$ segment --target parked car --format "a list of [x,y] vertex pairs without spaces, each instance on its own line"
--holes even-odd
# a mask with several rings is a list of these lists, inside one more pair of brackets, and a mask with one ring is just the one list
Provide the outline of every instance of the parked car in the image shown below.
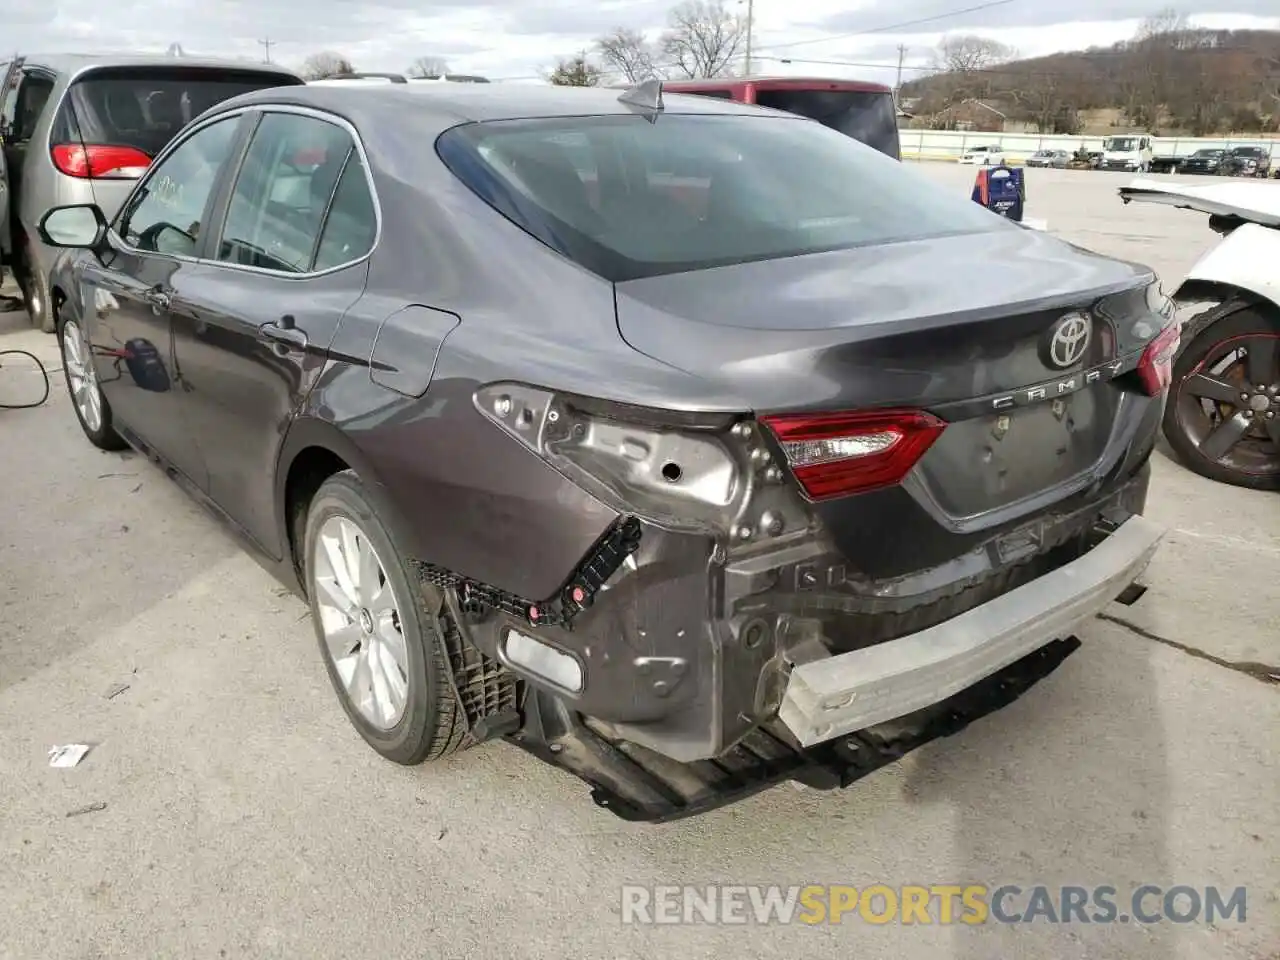
[[670,93],[686,93],[719,98],[781,110],[816,120],[897,159],[901,157],[897,112],[892,89],[882,84],[855,80],[807,77],[735,77],[722,79],[708,78],[664,82],[664,89]]
[[1186,174],[1209,175],[1219,173],[1223,164],[1226,151],[1222,148],[1214,147],[1198,149],[1180,163],[1178,167],[1178,172]]
[[1176,303],[1187,310],[1182,345],[1174,359],[1172,384],[1163,422],[1163,432],[1181,462],[1197,474],[1221,482],[1254,489],[1280,490],[1280,290],[1275,281],[1275,265],[1280,248],[1280,190],[1271,185],[1218,183],[1207,186],[1137,180],[1120,190],[1121,200],[1163,204],[1208,214],[1208,227],[1224,238],[1201,256],[1172,294]]
[[967,146],[959,160],[960,164],[977,165],[999,165],[1005,163],[1005,157],[1002,149],[999,145]]
[[1049,167],[1065,169],[1071,160],[1071,156],[1066,150],[1056,149],[1044,149],[1034,152],[1026,161],[1026,167]]
[[[663,96],[656,82],[633,91],[484,84],[298,86],[255,92],[221,104],[182,132],[154,163],[114,219],[85,204],[52,209],[40,225],[46,242],[71,249],[53,280],[67,386],[85,436],[104,450],[130,444],[152,455],[307,597],[328,674],[352,725],[382,757],[412,765],[499,736],[588,781],[598,803],[623,816],[649,820],[689,815],[788,779],[836,788],[1012,700],[1078,647],[1072,631],[1117,596],[1126,602],[1164,531],[1141,515],[1176,335],[1151,270],[1084,251],[991,213],[927,177],[812,120],[700,96]],[[972,283],[999,262],[999,284]]]
[[1271,159],[1269,150],[1256,146],[1241,146],[1228,149],[1223,157],[1220,172],[1225,175],[1261,178],[1266,179],[1271,174]]
[[54,320],[49,310],[48,277],[56,251],[41,242],[35,226],[50,206],[94,202],[109,216],[114,213],[152,159],[184,125],[220,101],[253,89],[304,82],[284,68],[233,61],[147,56],[26,55],[0,65],[3,77],[0,132],[3,143],[0,178],[9,190],[0,190],[0,256],[15,273],[34,325],[52,333]]
[[1167,154],[1154,154],[1149,165],[1149,172],[1170,174],[1177,173],[1187,157],[1179,155]]

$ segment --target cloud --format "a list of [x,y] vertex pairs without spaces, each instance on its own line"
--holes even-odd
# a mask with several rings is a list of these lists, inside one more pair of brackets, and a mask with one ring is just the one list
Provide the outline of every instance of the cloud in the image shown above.
[[[887,33],[897,24],[907,24],[933,17],[940,18],[914,26],[906,26],[897,32],[930,31],[999,30],[1024,27],[1051,27],[1064,22],[1094,22],[1140,20],[1153,14],[1160,6],[1152,0],[1076,0],[1068,6],[1045,2],[1009,2],[954,16],[947,15],[964,6],[977,7],[979,2],[961,4],[953,0],[904,0],[894,4],[874,4],[851,10],[835,13],[811,24],[813,29],[832,34],[847,34],[872,30]],[[1197,0],[1196,17],[1219,14],[1273,17],[1277,14],[1276,0]]]
[[[47,5],[25,0],[0,0],[4,52],[115,51],[164,51],[175,41],[189,54],[261,59],[268,39],[273,60],[298,67],[309,54],[328,49],[345,55],[360,69],[403,70],[421,56],[445,57],[452,70],[505,79],[538,77],[559,58],[590,47],[597,36],[619,25],[658,34],[675,0],[361,0],[112,0],[65,0]],[[852,11],[849,0],[806,0],[802,3],[755,3],[757,70],[787,74],[818,74],[892,81],[896,71],[898,42],[907,43],[906,76],[913,76],[945,30],[977,30],[997,37],[1029,55],[1122,39],[1132,33],[1133,24],[1122,20],[1149,14],[1156,0],[1080,0],[1068,9],[1072,19],[1100,22],[1061,24],[1064,7],[1037,0],[1024,0],[891,33],[847,35],[949,12],[979,0],[868,0]],[[1277,27],[1276,0],[1201,0],[1201,12],[1271,15]]]

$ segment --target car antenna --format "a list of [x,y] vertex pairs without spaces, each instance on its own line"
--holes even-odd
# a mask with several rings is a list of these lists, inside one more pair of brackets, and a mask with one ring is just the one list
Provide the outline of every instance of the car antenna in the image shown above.
[[650,123],[656,122],[657,115],[665,110],[662,92],[662,80],[657,78],[652,78],[629,88],[618,97],[618,101],[629,106],[635,106],[644,111]]

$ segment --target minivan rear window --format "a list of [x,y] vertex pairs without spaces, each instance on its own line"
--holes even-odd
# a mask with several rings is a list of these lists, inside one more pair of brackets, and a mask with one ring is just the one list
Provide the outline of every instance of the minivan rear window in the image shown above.
[[259,89],[303,83],[300,79],[276,72],[250,70],[168,67],[164,68],[111,68],[92,71],[71,85],[54,128],[54,142],[101,144],[132,147],[152,157],[159,153],[182,128],[205,111],[230,98]]
[[897,112],[891,93],[878,91],[792,89],[758,89],[755,97],[757,105],[786,111],[818,121],[824,125],[869,145],[895,159],[900,159],[900,142],[897,124]]
[[684,271],[847,248],[1013,228],[1010,223],[878,151],[815,122],[775,115],[686,115],[666,113],[651,123],[643,116],[611,116],[470,123],[451,128],[436,141],[440,156],[453,173],[499,212],[555,250],[598,275],[615,282]]

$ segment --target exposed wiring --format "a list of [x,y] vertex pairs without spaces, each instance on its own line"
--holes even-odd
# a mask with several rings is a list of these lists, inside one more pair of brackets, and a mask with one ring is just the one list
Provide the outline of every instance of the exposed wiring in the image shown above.
[[[25,350],[13,349],[0,350],[0,358],[9,355],[21,355],[30,359],[35,365],[43,379],[43,395],[35,402],[19,404],[0,403],[0,409],[29,409],[41,406],[49,399],[51,389],[49,373],[39,359],[33,354]],[[5,365],[0,361],[0,369]]]

